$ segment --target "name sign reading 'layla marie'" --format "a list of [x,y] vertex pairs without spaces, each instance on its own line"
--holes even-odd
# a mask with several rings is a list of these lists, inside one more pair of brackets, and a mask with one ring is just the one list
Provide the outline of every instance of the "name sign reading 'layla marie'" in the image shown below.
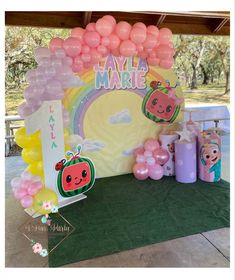
[[106,59],[103,65],[99,64],[94,66],[95,76],[95,88],[98,89],[104,88],[105,89],[142,89],[146,88],[145,79],[146,74],[148,71],[148,65],[145,59],[139,58],[135,58],[137,61],[137,63],[134,63],[134,57],[127,57],[119,56],[121,57],[116,57],[109,55]]

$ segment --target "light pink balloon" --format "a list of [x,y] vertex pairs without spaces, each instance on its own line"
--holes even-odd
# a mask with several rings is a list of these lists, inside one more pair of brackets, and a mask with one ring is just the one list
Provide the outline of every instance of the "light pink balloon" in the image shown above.
[[110,41],[109,37],[102,37],[101,40],[101,45],[105,46],[105,47],[109,46],[110,42]]
[[38,47],[40,48],[36,48],[34,51],[34,53],[35,59],[41,57],[50,57],[51,55],[51,53],[49,49],[44,47]]
[[161,165],[157,164],[152,164],[154,165],[150,165],[148,166],[149,172],[149,177],[154,180],[158,180],[162,178],[164,173],[163,167]]
[[69,66],[71,66],[73,63],[73,59],[70,57],[65,57],[63,60],[63,64]]
[[135,55],[136,49],[136,45],[130,40],[126,40],[122,42],[121,41],[120,48],[120,54],[124,56],[129,57]]
[[152,49],[156,46],[157,42],[157,38],[153,35],[151,34],[147,34],[146,38],[143,44],[144,48],[147,49]]
[[133,27],[133,28],[138,27],[136,28],[141,28],[142,29],[146,32],[147,27],[146,26],[145,24],[141,22],[138,22],[134,24]]
[[152,157],[153,153],[152,155],[152,151],[146,150],[145,150],[144,154],[145,158],[150,157]]
[[63,48],[63,44],[64,40],[58,37],[54,37],[56,38],[52,38],[49,44],[49,47],[50,51],[55,52],[55,50],[59,48]]
[[172,58],[172,47],[171,49],[168,45],[164,44],[162,44],[158,46],[156,50],[156,54],[159,59],[167,60],[171,58]]
[[160,147],[159,142],[155,139],[151,138],[147,140],[146,140],[144,144],[145,151],[146,150],[153,152],[155,150]]
[[133,173],[136,179],[140,180],[144,180],[148,178],[148,168],[146,164],[144,163],[136,163],[133,168]]
[[141,51],[137,54],[140,55],[138,56],[144,59],[146,59],[148,55],[149,54],[145,51]]
[[90,47],[86,45],[83,45],[81,51],[81,53],[89,53],[90,51]]
[[159,35],[159,30],[156,26],[152,25],[149,25],[147,28],[147,33],[155,36],[156,37],[160,36]]
[[96,31],[102,36],[108,36],[113,32],[114,26],[109,20],[102,18],[100,19],[98,19],[96,23]]
[[146,38],[146,31],[143,29],[139,27],[133,27],[130,34],[130,37],[133,43],[138,44],[140,44],[144,42]]
[[152,157],[147,157],[146,160],[145,160],[148,167],[154,165],[156,163],[155,158],[151,156]]
[[87,62],[85,63],[84,64],[84,68],[89,69],[93,67],[93,64],[91,62]]
[[43,185],[41,181],[39,181],[33,182],[32,180],[31,186],[35,187],[35,189],[36,187],[38,191],[39,190],[43,188]]
[[134,151],[134,156],[136,157],[138,155],[143,155],[144,151],[145,151],[144,147],[138,147],[140,148],[136,148]]
[[106,15],[102,17],[104,18],[102,19],[108,20],[115,28],[116,22],[116,21],[114,17],[110,15]]
[[115,48],[117,49],[113,49],[111,52],[113,56],[118,57],[120,56],[120,52],[119,48]]
[[70,37],[66,39],[65,40],[63,44],[63,47],[65,51],[68,56],[73,57],[77,56],[81,51],[81,43],[79,39],[74,37]]
[[71,30],[71,37],[75,37],[78,38],[81,43],[83,43],[83,36],[85,32],[85,29],[78,27],[74,28]]
[[13,190],[20,187],[22,182],[22,178],[18,177],[16,177],[12,179],[10,183]]
[[122,21],[118,23],[117,24],[115,28],[115,32],[117,35],[121,40],[125,40],[129,39],[130,34],[131,30],[131,26],[128,22],[124,21]]
[[172,39],[172,33],[170,29],[166,28],[162,28],[159,30],[159,34],[158,38],[161,44],[168,44]]
[[27,189],[18,188],[14,190],[14,195],[17,200],[19,200],[25,196],[27,195]]
[[[52,79],[53,80],[49,80],[46,86],[47,93],[48,92],[53,92],[51,93],[55,92],[63,90],[62,89],[62,87],[60,81]],[[59,74],[61,74],[60,72]]]
[[163,165],[169,160],[169,152],[167,150],[160,147],[158,148],[153,151],[153,155],[155,159],[158,164]]
[[94,22],[90,22],[92,23],[87,24],[86,29],[86,31],[96,31],[96,24]]
[[109,46],[108,46],[110,50],[113,50],[118,48],[120,44],[120,40],[118,36],[116,34],[112,34],[108,37],[109,41]]
[[83,62],[87,63],[85,62],[90,62],[91,61],[91,57],[90,53],[83,53],[81,56],[82,63]]
[[31,207],[33,203],[33,199],[32,196],[28,195],[27,195],[23,197],[20,201],[23,208],[27,208]]
[[165,69],[169,69],[172,68],[172,67],[174,63],[174,59],[169,59],[167,60],[160,60],[159,64],[160,66],[161,67]]
[[62,59],[66,57],[66,54],[64,49],[63,48],[59,48],[57,49],[56,49],[54,53],[56,58]]
[[92,48],[96,48],[100,43],[100,36],[98,32],[94,31],[86,31],[84,34],[84,40],[87,45]]
[[[45,68],[44,73],[47,71],[47,72],[51,70],[48,70],[48,68],[55,72],[55,67],[60,66],[62,66],[63,62],[62,61],[63,58],[53,57],[51,59],[51,64],[50,66]],[[54,74],[56,73],[51,73]],[[58,50],[60,50],[59,48]]]
[[83,68],[84,67],[80,65],[73,63],[75,64],[72,64],[71,68],[74,73],[76,73],[80,72]]
[[27,190],[28,195],[33,196],[36,194],[37,194],[38,190],[37,186],[31,185],[30,185]]
[[35,175],[33,176],[31,181],[34,182],[41,182],[41,177],[39,175]]
[[23,103],[19,105],[17,111],[21,118],[25,119],[25,118],[33,113],[32,107],[31,109],[30,106],[27,105],[26,102],[23,102]]
[[74,59],[74,63],[77,65],[83,66],[83,62],[81,58],[81,56],[76,57]]

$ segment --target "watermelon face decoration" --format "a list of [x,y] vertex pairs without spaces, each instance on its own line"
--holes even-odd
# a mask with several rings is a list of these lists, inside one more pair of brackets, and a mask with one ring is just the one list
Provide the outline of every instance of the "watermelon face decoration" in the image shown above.
[[176,97],[175,93],[175,89],[170,87],[171,86],[166,87],[162,87],[159,82],[154,81],[150,84],[152,88],[148,93],[147,93],[143,100],[142,106],[142,110],[145,116],[150,119],[156,122],[173,122],[176,118],[178,115],[180,111],[180,105],[183,101],[183,99],[179,98]]
[[[88,158],[84,157],[80,157],[78,154],[74,155],[70,152],[68,153],[73,155],[67,162],[64,160],[56,164],[56,171],[62,165],[57,178],[57,183],[58,189],[62,197],[67,197],[74,196],[85,192],[89,190],[94,185],[95,179],[95,170],[93,162]],[[80,152],[80,146],[79,148],[79,154]]]

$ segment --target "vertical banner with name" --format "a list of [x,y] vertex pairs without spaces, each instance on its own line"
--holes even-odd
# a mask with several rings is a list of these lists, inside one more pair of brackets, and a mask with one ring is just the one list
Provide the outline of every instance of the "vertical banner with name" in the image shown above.
[[64,158],[64,137],[63,128],[62,109],[62,105],[60,100],[54,100],[52,101],[45,101],[39,110],[34,113],[25,119],[25,123],[27,134],[31,134],[39,130],[41,132],[42,152],[43,156],[44,176],[44,182],[46,187],[50,188],[57,193],[59,202],[60,201],[65,199],[59,194],[57,187],[57,173],[55,169],[55,164]]

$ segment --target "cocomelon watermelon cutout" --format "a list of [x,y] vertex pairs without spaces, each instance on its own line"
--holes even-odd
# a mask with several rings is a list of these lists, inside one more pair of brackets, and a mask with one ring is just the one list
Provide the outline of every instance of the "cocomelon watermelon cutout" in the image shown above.
[[183,101],[183,98],[177,98],[175,88],[179,85],[177,84],[173,87],[171,87],[169,81],[165,81],[169,84],[165,87],[163,87],[160,82],[152,81],[150,84],[151,89],[147,93],[143,100],[142,106],[142,110],[145,116],[151,120],[155,122],[170,122],[170,123],[174,122],[178,115],[180,111],[180,105]]
[[81,148],[82,147],[78,146],[78,153],[74,155],[72,152],[67,152],[66,155],[68,156],[72,155],[70,159],[67,161],[63,159],[55,165],[55,169],[59,172],[57,179],[57,186],[61,196],[65,197],[69,197],[77,195],[85,192],[92,188],[94,184],[95,180],[95,168],[93,162],[89,158],[80,156]]

